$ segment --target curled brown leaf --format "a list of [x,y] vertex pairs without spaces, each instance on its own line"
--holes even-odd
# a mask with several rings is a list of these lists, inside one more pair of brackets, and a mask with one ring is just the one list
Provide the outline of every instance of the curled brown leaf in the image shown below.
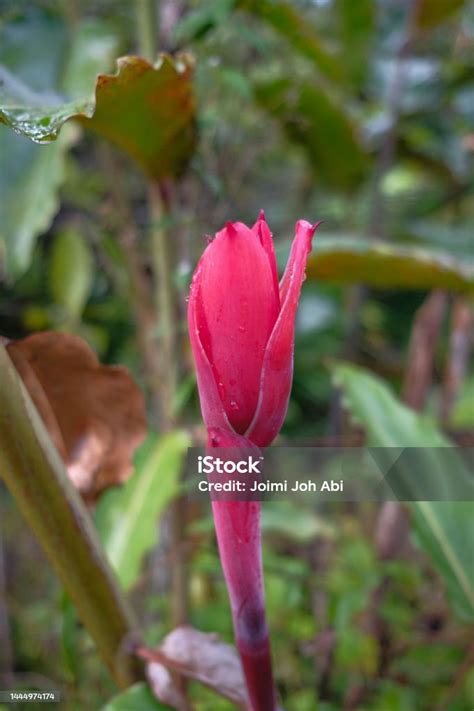
[[161,681],[161,676],[154,674],[155,665],[162,665],[187,677],[199,681],[244,710],[248,708],[248,699],[241,665],[237,652],[234,647],[222,641],[216,633],[205,633],[188,626],[180,626],[167,635],[158,649],[154,650],[140,647],[136,650],[137,655],[149,662],[149,668],[148,677],[153,690],[159,699],[162,691],[162,683],[154,684],[155,675]]
[[143,395],[126,369],[121,366],[102,366],[93,352],[81,337],[59,332],[42,332],[17,341],[11,341],[6,344],[6,349],[36,406],[58,451],[63,459],[72,482],[87,501],[93,502],[104,489],[123,482],[132,472],[132,454],[146,436],[146,421]]

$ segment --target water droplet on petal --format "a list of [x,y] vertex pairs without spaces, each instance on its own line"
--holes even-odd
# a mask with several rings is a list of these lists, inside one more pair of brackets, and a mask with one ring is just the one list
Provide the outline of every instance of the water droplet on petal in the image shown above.
[[239,406],[237,402],[233,400],[231,401],[230,402],[230,408],[235,411],[239,410]]

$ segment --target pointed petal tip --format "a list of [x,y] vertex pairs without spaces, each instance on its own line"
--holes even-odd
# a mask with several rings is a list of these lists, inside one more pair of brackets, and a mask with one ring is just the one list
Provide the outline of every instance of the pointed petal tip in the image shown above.
[[305,220],[299,220],[296,224],[296,231],[297,235],[300,230],[305,234],[309,247],[310,250],[312,246],[312,241],[315,233],[318,227],[322,224],[322,220],[318,221],[313,224]]
[[235,226],[231,221],[227,221],[225,226],[227,231],[228,235],[232,237],[237,236],[238,232]]
[[265,213],[263,209],[261,209],[259,213],[258,221],[266,221]]
[[311,232],[313,235],[316,230],[323,222],[323,220],[320,220],[312,224],[306,220],[302,219],[296,222],[296,230],[301,229],[307,230]]

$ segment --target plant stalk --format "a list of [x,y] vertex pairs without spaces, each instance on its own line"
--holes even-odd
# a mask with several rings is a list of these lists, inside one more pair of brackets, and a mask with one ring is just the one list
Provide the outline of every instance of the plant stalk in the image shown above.
[[236,645],[240,655],[252,711],[276,711],[276,694],[273,680],[270,645],[265,613],[260,522],[260,501],[213,501],[212,508],[219,551],[230,600]]
[[176,289],[174,284],[175,262],[172,242],[166,224],[170,219],[171,212],[169,195],[167,187],[163,182],[149,181],[149,202],[152,225],[151,230],[151,243],[154,277],[155,275],[155,302],[158,318],[161,370],[161,392],[162,398],[161,413],[163,429],[170,429],[174,423],[177,382],[177,326],[178,314]]
[[153,0],[135,0],[135,13],[137,30],[136,33],[138,40],[140,54],[152,63],[155,59],[157,50],[157,40],[159,28],[158,21],[157,3]]
[[0,473],[25,519],[36,536],[51,564],[77,609],[80,618],[95,642],[104,661],[119,688],[124,688],[143,677],[143,673],[135,658],[127,653],[126,644],[131,639],[136,627],[133,615],[107,561],[86,507],[70,482],[61,460],[49,437],[48,433],[10,359],[5,348],[0,349]]

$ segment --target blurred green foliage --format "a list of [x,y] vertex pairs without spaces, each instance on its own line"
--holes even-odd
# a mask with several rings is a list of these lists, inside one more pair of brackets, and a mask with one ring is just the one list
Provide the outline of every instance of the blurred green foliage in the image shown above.
[[[190,273],[206,241],[228,218],[252,222],[263,206],[283,257],[297,218],[322,219],[303,292],[297,323],[294,386],[282,440],[311,444],[365,429],[373,443],[394,445],[451,444],[447,437],[473,433],[473,363],[469,363],[445,433],[435,420],[445,384],[450,322],[445,319],[435,353],[429,413],[413,414],[394,395],[405,378],[412,322],[429,289],[443,287],[454,298],[472,299],[474,204],[474,80],[474,8],[471,2],[437,0],[403,3],[393,0],[279,0],[161,1],[157,49],[193,54],[196,109],[192,103],[189,75],[166,63],[166,83],[158,70],[149,68],[152,89],[121,95],[118,113],[110,113],[105,131],[69,119],[49,145],[37,145],[0,124],[0,333],[13,339],[44,328],[65,329],[86,338],[105,362],[127,364],[146,390],[150,384],[137,330],[137,298],[132,255],[146,287],[153,287],[151,228],[145,171],[173,176],[171,212],[157,227],[167,227],[176,255],[182,341],[178,354],[183,380],[179,394],[182,425],[195,426],[198,409],[185,335],[185,296]],[[380,560],[374,543],[378,507],[369,503],[322,510],[276,503],[263,512],[267,601],[279,690],[287,711],[338,711],[343,707],[379,711],[432,710],[448,699],[449,711],[466,711],[474,706],[474,674],[470,669],[459,679],[456,697],[448,698],[472,637],[472,626],[457,621],[456,611],[472,619],[472,504],[415,506],[413,532],[419,545],[391,560]],[[21,133],[51,139],[65,119],[83,110],[92,113],[95,75],[113,72],[115,58],[140,53],[134,4],[119,0],[17,3],[0,1],[0,116]],[[25,688],[36,682],[34,674],[53,679],[64,688],[64,708],[159,709],[142,683],[117,697],[94,648],[3,488],[0,505],[14,671]],[[139,614],[147,643],[154,644],[172,627],[169,571],[172,555],[163,532],[165,506],[178,492],[179,461],[188,436],[178,432],[153,434],[137,456],[135,474],[122,489],[105,493],[94,515],[105,546]],[[232,640],[229,610],[208,509],[189,510],[186,531],[190,622]],[[349,424],[331,379],[334,361],[347,357],[377,373],[383,381],[350,367],[341,380],[348,408],[358,419],[357,429]],[[225,711],[231,705],[194,683],[189,690],[198,711]],[[386,591],[377,610],[383,633],[381,639],[366,623],[378,587]],[[147,390],[150,418],[154,428],[152,397]],[[359,707],[350,694],[365,692]]]

